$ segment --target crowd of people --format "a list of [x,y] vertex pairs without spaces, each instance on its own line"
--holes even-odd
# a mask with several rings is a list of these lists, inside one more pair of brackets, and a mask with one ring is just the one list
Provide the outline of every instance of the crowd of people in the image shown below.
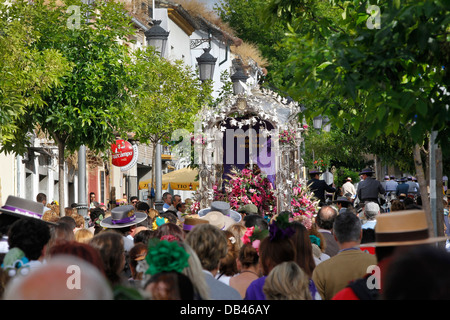
[[[316,183],[325,192],[319,193],[323,200],[314,217],[313,224],[307,227],[287,210],[268,218],[261,215],[255,206],[247,205],[244,210],[234,211],[227,202],[213,201],[209,207],[192,214],[187,209],[189,202],[178,195],[163,194],[164,205],[161,213],[136,197],[131,197],[127,203],[109,208],[93,200],[86,217],[77,212],[76,206],[65,209],[64,215],[60,215],[56,204],[46,204],[41,197],[35,201],[10,197],[0,209],[1,260],[0,279],[0,297],[5,300],[48,299],[120,300],[336,300],[397,299],[450,299],[445,268],[450,267],[449,253],[440,244],[446,241],[446,237],[430,237],[425,213],[415,197],[394,198],[387,213],[380,204],[378,195],[386,193],[387,184],[382,185],[374,179],[368,182],[363,178],[354,189],[356,197],[341,195],[331,202],[325,200],[327,190],[335,192],[337,188]],[[371,176],[371,172],[364,170],[359,174]],[[313,171],[310,179],[320,180]]]

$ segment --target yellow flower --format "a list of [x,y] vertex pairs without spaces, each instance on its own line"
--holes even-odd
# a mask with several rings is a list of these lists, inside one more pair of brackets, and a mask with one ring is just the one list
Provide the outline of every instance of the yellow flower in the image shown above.
[[157,230],[159,226],[163,225],[164,224],[169,222],[167,218],[159,217],[160,216],[156,217],[152,224],[152,230]]

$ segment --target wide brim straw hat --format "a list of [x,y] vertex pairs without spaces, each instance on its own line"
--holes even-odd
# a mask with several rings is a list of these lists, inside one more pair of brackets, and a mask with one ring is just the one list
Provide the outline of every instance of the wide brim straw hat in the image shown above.
[[187,232],[191,231],[193,229],[198,225],[203,224],[209,224],[209,221],[206,220],[201,218],[196,214],[197,215],[187,216],[186,216],[184,220],[182,229]]
[[239,223],[242,219],[242,217],[240,213],[234,210],[232,210],[229,203],[222,201],[215,201],[211,203],[211,207],[199,210],[198,214],[200,218],[202,218],[212,211],[218,211],[222,213],[224,215],[229,217],[233,219],[235,223]]
[[236,223],[233,219],[228,216],[225,215],[218,211],[211,211],[201,218],[205,220],[206,220],[212,225],[222,230],[225,230],[232,225]]
[[361,246],[385,247],[386,246],[401,246],[425,244],[429,244],[439,242],[446,241],[449,237],[430,237],[426,215],[423,210],[405,210],[382,214],[376,217],[377,222],[375,228],[375,242],[362,244]]

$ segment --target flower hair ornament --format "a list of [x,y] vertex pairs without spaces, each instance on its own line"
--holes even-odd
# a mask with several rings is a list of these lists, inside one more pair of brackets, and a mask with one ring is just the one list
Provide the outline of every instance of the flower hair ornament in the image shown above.
[[5,256],[1,268],[6,271],[9,277],[12,277],[19,274],[24,275],[28,274],[30,270],[29,261],[25,256],[24,252],[20,249],[16,247],[11,248]]
[[149,267],[145,273],[152,275],[162,272],[176,272],[181,273],[183,269],[189,266],[188,261],[190,255],[186,252],[184,248],[179,245],[177,241],[173,241],[154,239],[150,239],[149,244],[148,251],[145,259]]
[[285,213],[281,213],[281,214],[277,216],[273,219],[271,224],[269,226],[269,231],[270,241],[280,240],[284,239],[289,238],[294,234],[295,234],[295,230],[291,225],[290,221],[289,220],[289,214]]
[[168,219],[164,217],[159,217],[159,216],[155,218],[152,224],[152,230],[157,230],[159,226],[160,226],[164,224],[169,222],[169,220]]
[[319,248],[320,246],[321,241],[320,238],[314,235],[309,235],[310,240],[312,244],[316,244]]
[[261,230],[258,226],[248,227],[245,233],[241,238],[243,244],[251,244],[253,248],[255,248],[259,255],[259,246],[261,242],[264,238],[268,236],[269,232],[266,228],[266,230]]

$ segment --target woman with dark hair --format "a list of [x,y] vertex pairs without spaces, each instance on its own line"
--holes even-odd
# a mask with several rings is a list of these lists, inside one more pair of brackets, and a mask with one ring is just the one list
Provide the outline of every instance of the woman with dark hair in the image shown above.
[[194,288],[191,281],[187,276],[183,274],[178,272],[173,271],[171,272],[161,272],[154,275],[148,281],[145,286],[145,291],[150,294],[150,300],[194,300]]
[[229,285],[237,290],[240,294],[243,299],[247,289],[252,282],[257,279],[261,276],[261,272],[259,264],[259,256],[257,250],[250,244],[244,244],[241,248],[237,260],[237,266],[239,270],[239,274],[236,275],[230,279]]
[[123,239],[121,235],[114,231],[110,231],[106,230],[94,236],[90,243],[91,246],[99,251],[101,257],[104,265],[106,276],[112,286],[126,284],[128,280],[123,277],[122,273],[124,269],[126,260],[125,255]]
[[314,259],[312,245],[310,239],[308,231],[304,225],[301,222],[295,221],[291,223],[296,233],[293,235],[292,240],[297,251],[296,258],[297,263],[310,278],[316,265]]
[[244,300],[266,300],[263,288],[266,278],[274,267],[279,264],[286,261],[295,261],[296,257],[296,251],[292,240],[288,237],[280,239],[275,239],[271,240],[270,237],[267,237],[262,240],[259,249],[259,257],[263,276],[253,281],[247,289]]
[[162,225],[158,227],[155,234],[155,238],[160,239],[162,238],[160,237],[171,235],[176,237],[178,241],[184,241],[185,237],[185,234],[183,230],[177,225],[173,223],[169,222]]

